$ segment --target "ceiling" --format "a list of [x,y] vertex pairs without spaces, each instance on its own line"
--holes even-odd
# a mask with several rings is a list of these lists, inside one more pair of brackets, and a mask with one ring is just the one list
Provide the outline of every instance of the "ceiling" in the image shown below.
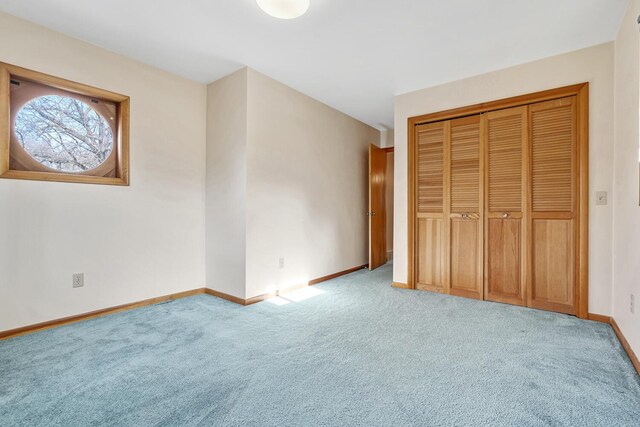
[[294,20],[277,20],[261,11],[254,0],[120,0],[98,1],[76,0],[1,0],[0,10],[177,74],[205,83],[211,82],[244,66],[249,66],[341,111],[380,129],[393,127],[393,96],[399,94],[614,40],[628,0],[312,0],[308,14]]

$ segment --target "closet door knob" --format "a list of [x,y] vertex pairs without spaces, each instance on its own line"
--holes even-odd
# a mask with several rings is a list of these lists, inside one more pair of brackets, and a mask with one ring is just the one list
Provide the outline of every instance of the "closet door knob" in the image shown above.
[[469,218],[469,214],[467,213],[462,213],[461,215],[463,219],[467,219]]
[[503,213],[502,216],[502,218],[508,218],[509,216],[509,214],[507,213]]

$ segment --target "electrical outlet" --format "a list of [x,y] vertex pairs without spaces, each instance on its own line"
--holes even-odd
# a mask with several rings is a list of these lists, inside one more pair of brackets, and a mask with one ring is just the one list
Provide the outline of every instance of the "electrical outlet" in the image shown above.
[[605,191],[597,191],[596,194],[596,205],[607,205],[607,192]]
[[630,310],[632,314],[635,314],[635,296],[636,295],[632,294],[630,296]]
[[279,267],[280,269],[284,269],[284,257],[280,257],[279,260]]
[[72,284],[73,288],[85,287],[84,286],[84,273],[75,273],[77,274],[73,274]]

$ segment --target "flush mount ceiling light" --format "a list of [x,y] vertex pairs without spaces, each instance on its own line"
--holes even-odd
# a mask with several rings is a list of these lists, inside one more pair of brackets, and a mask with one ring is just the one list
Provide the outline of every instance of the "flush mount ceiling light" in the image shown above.
[[256,0],[258,5],[263,11],[272,16],[281,19],[292,19],[300,16],[307,12],[310,4],[310,0]]

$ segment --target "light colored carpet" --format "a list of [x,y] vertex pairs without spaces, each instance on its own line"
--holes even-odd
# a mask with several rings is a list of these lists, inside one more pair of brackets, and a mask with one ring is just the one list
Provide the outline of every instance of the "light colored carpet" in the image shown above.
[[640,380],[609,326],[564,315],[422,292],[390,288],[391,269],[389,265],[374,272],[362,271],[311,288],[316,296],[282,305],[265,302],[245,308],[207,295],[202,295],[113,315],[0,342],[0,425],[5,426],[330,426],[640,426]]

